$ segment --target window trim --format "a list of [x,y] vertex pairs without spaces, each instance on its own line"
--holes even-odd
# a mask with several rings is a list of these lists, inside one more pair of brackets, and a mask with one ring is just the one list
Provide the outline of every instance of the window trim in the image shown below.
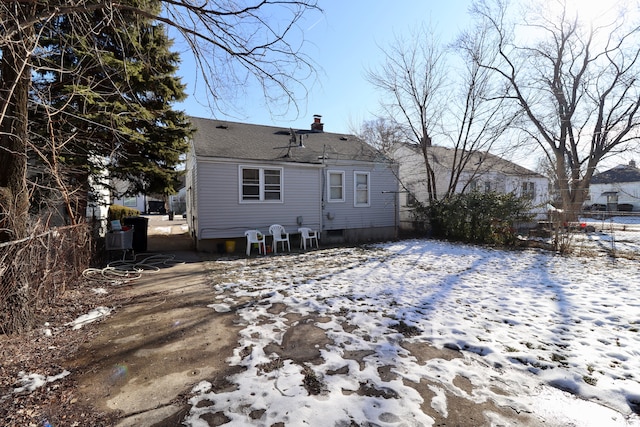
[[[345,172],[337,170],[327,170],[327,202],[332,203],[341,203],[345,202]],[[331,175],[340,175],[341,183],[340,181],[341,194],[341,198],[331,198],[331,189],[333,188],[331,184]]]
[[[284,183],[283,177],[284,175],[282,167],[270,166],[242,165],[238,165],[238,191],[239,203],[244,204],[267,203],[284,203]],[[243,172],[245,170],[258,170],[258,199],[245,199],[243,191],[244,187]],[[265,171],[278,171],[280,180],[279,185],[279,199],[266,199],[265,196],[267,183],[265,181]]]
[[[360,171],[354,171],[353,177],[354,179],[353,185],[354,193],[354,207],[371,207],[371,181],[370,172]],[[366,186],[367,203],[358,203],[358,194],[360,190],[358,188],[358,182],[357,177],[360,175],[366,176],[367,181]]]
[[417,198],[413,190],[407,190],[406,194],[405,203],[405,207],[415,208],[418,204]]
[[531,181],[522,181],[521,184],[521,197],[526,199],[533,200],[535,199],[536,193],[536,187],[535,182]]

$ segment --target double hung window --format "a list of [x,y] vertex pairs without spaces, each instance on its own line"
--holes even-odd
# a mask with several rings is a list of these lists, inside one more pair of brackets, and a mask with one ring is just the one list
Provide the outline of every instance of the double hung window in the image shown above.
[[328,191],[327,200],[330,202],[344,202],[344,172],[336,171],[327,171],[328,180],[327,193]]
[[367,172],[354,172],[354,206],[361,207],[366,207],[370,205],[370,182],[369,184],[370,174]]
[[282,168],[264,168],[248,167],[240,166],[241,187],[240,192],[240,200],[244,202],[256,202],[267,201],[269,202],[282,201]]
[[522,197],[525,198],[533,200],[535,197],[535,186],[534,182],[523,182],[522,185]]

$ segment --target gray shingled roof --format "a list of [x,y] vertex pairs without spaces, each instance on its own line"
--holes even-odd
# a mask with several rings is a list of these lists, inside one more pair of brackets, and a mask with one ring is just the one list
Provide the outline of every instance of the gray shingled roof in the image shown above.
[[[472,153],[465,169],[470,171],[477,169],[477,173],[485,173],[491,171],[496,172],[500,172],[507,175],[525,177],[523,176],[536,177],[543,177],[543,175],[487,152],[477,151]],[[431,146],[428,150],[431,155],[434,162],[447,169],[451,169],[454,162],[455,149],[438,146]],[[419,147],[415,144],[411,144],[411,148],[420,153]]]
[[322,163],[322,156],[329,159],[338,160],[387,161],[384,157],[370,146],[353,135],[347,135],[307,130],[297,130],[288,128],[240,123],[191,117],[190,119],[197,130],[193,137],[194,150],[198,157],[222,158],[233,159],[267,161],[286,161],[300,163]]
[[612,183],[635,182],[640,182],[640,170],[632,165],[620,165],[604,172],[594,175],[591,180],[591,184],[608,184]]

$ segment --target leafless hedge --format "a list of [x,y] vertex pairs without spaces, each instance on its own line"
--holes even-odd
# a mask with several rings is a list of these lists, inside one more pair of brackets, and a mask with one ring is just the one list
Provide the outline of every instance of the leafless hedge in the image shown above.
[[91,257],[92,240],[89,226],[85,224],[56,228],[16,241],[0,244],[0,334],[20,333],[33,327],[37,319],[35,315],[45,306],[52,303],[81,276],[82,271],[88,267]]

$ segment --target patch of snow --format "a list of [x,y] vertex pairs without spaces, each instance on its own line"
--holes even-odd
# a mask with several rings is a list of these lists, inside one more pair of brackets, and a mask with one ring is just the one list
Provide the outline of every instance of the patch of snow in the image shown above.
[[88,313],[80,316],[71,322],[67,323],[66,326],[72,326],[72,329],[76,330],[81,328],[85,325],[93,322],[109,315],[112,310],[106,307],[101,306],[92,310]]
[[170,226],[156,226],[155,225],[154,230],[156,234],[167,235],[171,235],[172,231],[172,227]]
[[33,373],[27,374],[23,371],[19,372],[20,377],[19,382],[23,385],[20,387],[14,388],[13,392],[15,393],[32,392],[38,388],[43,386],[47,384],[58,380],[70,375],[70,371],[65,370],[58,375],[52,376],[46,376],[39,374]]
[[206,307],[212,308],[217,312],[227,312],[231,311],[231,307],[227,304],[210,304]]

